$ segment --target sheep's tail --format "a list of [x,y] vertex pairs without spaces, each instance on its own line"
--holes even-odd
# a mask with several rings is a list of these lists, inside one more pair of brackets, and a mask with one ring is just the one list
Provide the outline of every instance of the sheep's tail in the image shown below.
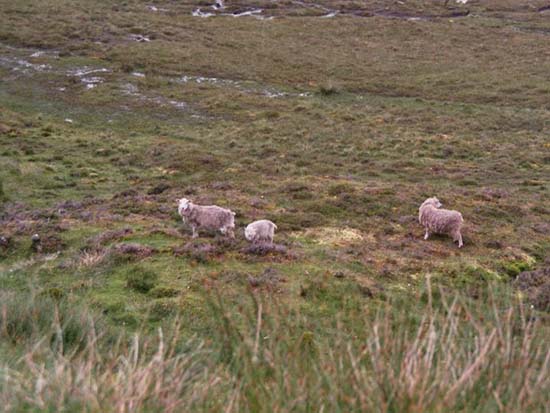
[[274,229],[278,229],[276,224],[273,223],[273,225]]

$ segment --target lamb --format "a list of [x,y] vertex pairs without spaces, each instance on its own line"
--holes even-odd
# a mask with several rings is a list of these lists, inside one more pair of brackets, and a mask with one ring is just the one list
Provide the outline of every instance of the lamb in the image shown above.
[[231,238],[234,238],[234,230],[235,226],[234,221],[235,212],[215,205],[207,206],[203,206],[194,204],[186,198],[179,199],[178,211],[184,223],[188,223],[191,227],[193,232],[192,238],[198,238],[198,230],[202,228],[220,231],[224,236],[227,232]]
[[264,219],[252,222],[245,229],[245,238],[252,243],[265,242],[272,244],[274,236],[274,231],[278,228],[273,222]]
[[426,241],[431,233],[444,234],[450,235],[453,239],[454,243],[458,241],[458,246],[460,249],[463,245],[461,230],[463,222],[463,218],[461,213],[453,210],[441,209],[442,205],[440,201],[436,197],[432,197],[425,200],[419,209],[419,223],[424,226],[426,232],[424,238]]

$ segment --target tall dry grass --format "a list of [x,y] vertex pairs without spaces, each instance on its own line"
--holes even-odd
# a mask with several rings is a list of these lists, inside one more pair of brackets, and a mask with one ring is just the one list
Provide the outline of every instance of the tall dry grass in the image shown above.
[[[519,304],[504,306],[497,300],[477,304],[439,294],[435,304],[430,293],[418,320],[413,315],[419,303],[397,302],[363,314],[345,322],[336,320],[333,325],[325,325],[310,317],[298,314],[274,301],[252,296],[239,312],[229,312],[222,300],[212,300],[212,316],[220,323],[206,340],[181,338],[178,324],[172,319],[172,326],[131,334],[117,331],[81,308],[38,296],[22,302],[13,296],[2,296],[1,337],[0,403],[5,411],[95,411],[132,412],[136,411],[305,412],[447,412],[451,411],[508,412],[548,411],[550,390],[550,351],[548,343],[548,328]],[[66,328],[75,330],[67,337]]]

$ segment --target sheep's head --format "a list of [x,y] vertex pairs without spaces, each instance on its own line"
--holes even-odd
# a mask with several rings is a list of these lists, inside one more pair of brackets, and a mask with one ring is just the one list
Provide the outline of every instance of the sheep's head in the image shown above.
[[182,198],[178,200],[178,211],[180,215],[182,215],[187,211],[189,210],[191,202],[187,199],[186,198]]
[[252,241],[255,232],[253,228],[249,226],[247,226],[244,231],[245,235],[245,237],[248,241]]
[[431,198],[426,199],[422,205],[423,206],[425,206],[430,205],[435,207],[436,208],[440,208],[442,207],[442,203],[435,197],[431,197]]

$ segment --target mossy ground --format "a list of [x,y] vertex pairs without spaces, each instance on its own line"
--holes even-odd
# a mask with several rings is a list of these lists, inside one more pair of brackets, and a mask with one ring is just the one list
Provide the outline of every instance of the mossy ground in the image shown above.
[[[185,333],[207,335],[214,324],[208,319],[205,295],[216,291],[237,308],[248,288],[265,289],[285,305],[314,319],[326,320],[378,305],[394,294],[418,298],[426,277],[446,288],[458,288],[476,300],[484,296],[488,283],[506,284],[521,271],[540,265],[548,258],[550,207],[550,56],[548,46],[550,25],[540,2],[472,2],[470,16],[410,20],[419,15],[447,15],[461,7],[444,8],[440,2],[408,2],[389,6],[387,13],[372,15],[384,2],[367,5],[338,2],[343,15],[320,20],[318,11],[285,3],[270,6],[274,20],[229,17],[197,18],[190,14],[202,2],[153,2],[160,11],[152,11],[145,2],[48,1],[0,1],[0,201],[3,205],[1,235],[11,236],[11,246],[0,251],[0,286],[4,290],[40,289],[91,305],[116,326],[155,326],[177,314],[183,315]],[[215,203],[237,211],[237,241],[228,242],[210,233],[201,240],[208,248],[180,249],[190,241],[190,232],[177,215],[176,199],[185,196],[198,203]],[[465,216],[465,247],[459,251],[448,237],[434,237],[426,242],[416,219],[418,204],[433,195]],[[279,227],[276,238],[289,252],[258,256],[244,252],[244,224],[259,218],[271,218]],[[118,254],[113,247],[119,243],[139,243],[155,249],[146,256]],[[251,287],[249,277],[259,277],[268,268],[280,274],[275,288]],[[52,239],[50,252],[30,253],[30,236],[35,232]],[[130,227],[131,232],[90,249],[92,239],[108,231]],[[154,273],[142,286],[128,279]],[[136,33],[148,37],[149,42],[135,42]]]

